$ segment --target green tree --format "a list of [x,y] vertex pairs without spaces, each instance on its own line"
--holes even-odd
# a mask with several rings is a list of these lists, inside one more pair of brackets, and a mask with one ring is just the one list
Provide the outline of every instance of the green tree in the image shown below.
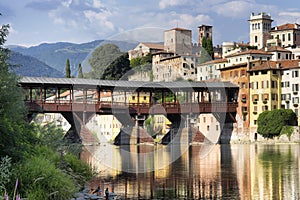
[[66,78],[71,78],[71,74],[70,63],[69,59],[67,59],[66,64]]
[[271,137],[278,136],[280,133],[283,127],[289,125],[295,125],[297,121],[297,117],[295,113],[290,109],[277,109],[275,110],[269,111],[265,111],[259,115],[258,120],[258,130],[257,128],[258,133],[265,137]]
[[9,25],[3,25],[0,29],[0,123],[0,157],[7,155],[13,159],[14,161],[19,160],[27,149],[28,141],[30,137],[30,132],[28,129],[28,125],[25,121],[26,108],[23,100],[23,96],[22,89],[18,85],[18,78],[15,73],[10,70],[13,66],[9,65],[7,61],[11,52],[8,49],[3,47],[7,37],[8,33]]
[[127,76],[123,77],[127,72],[131,70],[130,63],[128,57],[128,53],[125,53],[119,57],[112,62],[105,70],[101,77],[101,79],[108,80],[114,80],[127,79]]
[[89,77],[98,79],[103,77],[103,74],[107,67],[115,60],[123,54],[120,50],[119,47],[113,44],[104,44],[95,49],[90,59],[89,58],[89,63],[91,66],[91,72],[89,73]]
[[83,73],[81,63],[79,63],[78,68],[78,78],[83,78]]
[[213,44],[211,39],[203,37],[202,40],[202,46],[200,52],[200,63],[203,63],[214,59],[214,57]]

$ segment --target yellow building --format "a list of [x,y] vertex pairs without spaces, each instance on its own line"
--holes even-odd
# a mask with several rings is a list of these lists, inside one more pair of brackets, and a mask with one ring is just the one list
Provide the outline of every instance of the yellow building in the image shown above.
[[129,103],[144,103],[146,104],[150,102],[150,93],[142,92],[138,92],[140,93],[135,93],[127,94],[129,97]]
[[[249,70],[248,69],[250,86],[249,91],[250,103],[249,107],[250,107],[249,111],[250,117],[250,134],[254,134],[257,130],[257,121],[259,114],[266,110],[270,110],[279,109],[281,106],[281,98],[279,98],[281,95],[281,68],[273,61],[259,61],[250,63]],[[255,137],[251,137],[252,139]]]

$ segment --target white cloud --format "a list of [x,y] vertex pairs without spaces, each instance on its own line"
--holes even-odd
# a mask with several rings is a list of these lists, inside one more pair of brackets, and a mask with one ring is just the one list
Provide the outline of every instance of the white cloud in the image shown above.
[[106,29],[106,28],[110,30],[114,30],[114,26],[112,22],[111,22],[107,19],[110,15],[110,13],[108,12],[103,12],[99,13],[89,10],[85,11],[84,12],[84,16],[88,19],[90,23],[97,26],[97,27],[101,27]]
[[184,0],[160,0],[159,5],[160,8],[163,9],[164,9],[169,6],[185,5],[187,2]]
[[279,14],[278,12],[278,17],[276,19],[277,25],[279,25],[287,23],[300,23],[300,12],[280,12]]

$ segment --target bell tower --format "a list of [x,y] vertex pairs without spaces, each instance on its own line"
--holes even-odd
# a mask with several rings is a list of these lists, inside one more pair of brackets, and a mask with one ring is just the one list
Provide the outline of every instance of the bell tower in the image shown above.
[[257,46],[258,49],[264,48],[266,44],[266,41],[271,38],[270,29],[271,31],[273,19],[272,21],[271,16],[263,12],[262,12],[257,15],[256,15],[253,13],[251,13],[250,20],[248,20],[250,24],[250,45],[253,46]]

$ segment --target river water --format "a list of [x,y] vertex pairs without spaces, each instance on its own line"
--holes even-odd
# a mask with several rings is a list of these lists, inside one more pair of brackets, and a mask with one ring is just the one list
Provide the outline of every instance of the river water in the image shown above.
[[85,152],[82,154],[82,158],[92,164],[99,172],[99,179],[92,181],[92,187],[99,185],[103,188],[107,188],[115,193],[122,199],[300,199],[300,171],[299,167],[300,163],[299,152],[300,148],[300,144],[265,144],[197,145],[192,146],[175,144],[171,144],[166,146],[160,145],[144,145],[118,146],[107,144],[103,144],[98,146],[86,146]]

